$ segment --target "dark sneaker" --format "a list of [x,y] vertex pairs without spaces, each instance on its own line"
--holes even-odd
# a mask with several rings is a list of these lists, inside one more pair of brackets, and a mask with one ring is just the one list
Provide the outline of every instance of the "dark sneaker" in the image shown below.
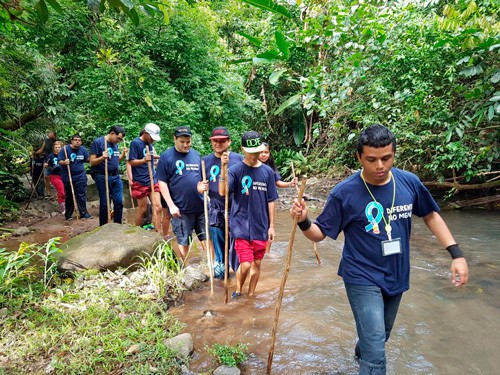
[[236,299],[242,296],[242,294],[235,291],[232,293],[232,298],[235,299]]
[[66,217],[66,221],[69,221],[74,220],[74,217],[72,216],[70,217]]
[[91,219],[94,217],[87,212],[82,215],[81,216],[82,219]]

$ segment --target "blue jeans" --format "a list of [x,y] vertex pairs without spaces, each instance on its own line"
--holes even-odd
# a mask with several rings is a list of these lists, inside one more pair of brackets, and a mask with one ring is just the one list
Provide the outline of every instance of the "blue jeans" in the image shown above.
[[[122,223],[123,207],[123,185],[120,174],[115,176],[108,176],[108,181],[110,201],[114,202],[113,203],[114,217],[113,221],[120,224]],[[94,178],[99,194],[99,225],[102,226],[108,222],[108,213],[106,191],[105,175],[95,175]]]
[[[214,227],[216,226],[210,226],[210,237],[213,243],[215,253],[214,270],[217,266],[218,268],[216,272],[221,269],[224,270],[225,266],[225,233],[224,228]],[[239,266],[239,262],[236,253],[234,249],[234,240],[229,236],[228,254],[229,258],[229,265],[235,273]],[[220,278],[224,278],[224,271],[220,271],[223,273],[219,274]]]
[[359,354],[360,375],[386,375],[386,364],[385,343],[389,338],[398,310],[400,302],[402,297],[402,293],[394,296],[386,296],[379,287],[374,286],[360,285],[345,283],[346,291],[356,323],[357,332],[359,340],[358,344]]

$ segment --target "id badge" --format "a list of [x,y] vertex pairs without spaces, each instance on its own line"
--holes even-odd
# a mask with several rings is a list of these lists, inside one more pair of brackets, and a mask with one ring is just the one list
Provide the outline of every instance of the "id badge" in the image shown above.
[[383,256],[387,256],[401,253],[401,239],[399,238],[395,238],[397,239],[383,241],[381,242],[382,246],[382,250]]

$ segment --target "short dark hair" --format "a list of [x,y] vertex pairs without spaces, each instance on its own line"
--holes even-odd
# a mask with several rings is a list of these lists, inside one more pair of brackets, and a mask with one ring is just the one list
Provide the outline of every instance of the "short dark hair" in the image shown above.
[[124,136],[126,135],[125,131],[123,127],[118,125],[114,125],[112,126],[111,126],[108,133],[114,132],[116,135],[121,134]]
[[80,140],[82,139],[80,135],[79,134],[75,134],[71,136],[71,141],[75,139],[76,138],[80,139]]
[[387,146],[392,144],[393,152],[396,153],[396,142],[394,134],[387,128],[379,124],[374,124],[363,130],[360,134],[357,143],[357,152],[361,155],[363,152],[363,147],[366,146],[370,147],[379,148]]

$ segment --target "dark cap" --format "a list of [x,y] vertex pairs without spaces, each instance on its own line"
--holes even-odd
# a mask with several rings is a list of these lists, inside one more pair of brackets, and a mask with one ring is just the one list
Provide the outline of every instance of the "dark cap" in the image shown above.
[[243,134],[241,144],[242,142],[242,147],[245,152],[252,153],[257,153],[262,151],[266,149],[265,145],[261,142],[261,134],[255,131],[248,131]]
[[210,140],[215,139],[223,139],[230,138],[230,136],[229,132],[226,127],[221,127],[223,126],[219,127],[216,127],[213,129],[211,137],[209,138]]
[[192,137],[192,134],[189,126],[181,126],[176,128],[175,133],[174,132],[175,137],[186,136]]

